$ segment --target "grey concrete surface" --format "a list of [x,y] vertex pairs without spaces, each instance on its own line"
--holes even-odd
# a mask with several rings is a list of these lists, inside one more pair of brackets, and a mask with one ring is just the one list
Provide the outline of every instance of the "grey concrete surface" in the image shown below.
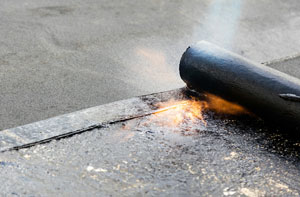
[[226,48],[258,62],[264,62],[300,52],[300,2],[296,0],[267,0],[263,1],[243,0],[234,0],[170,1],[106,0],[96,1],[90,0],[84,1],[74,0],[0,0],[0,130],[32,122],[85,108],[134,96],[177,88],[183,85],[178,75],[178,65],[181,55],[188,45],[197,41],[204,39]]

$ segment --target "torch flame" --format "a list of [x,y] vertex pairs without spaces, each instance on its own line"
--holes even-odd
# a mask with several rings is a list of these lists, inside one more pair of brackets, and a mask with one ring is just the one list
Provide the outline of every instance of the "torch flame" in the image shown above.
[[[166,102],[162,102],[157,104],[157,109],[148,113],[144,116],[150,116],[145,121],[139,122],[131,122],[133,125],[130,124],[130,122],[123,125],[123,130],[131,130],[137,126],[140,127],[146,127],[147,129],[151,128],[151,124],[155,126],[155,129],[160,128],[164,129],[166,128],[170,129],[174,132],[180,133],[186,135],[193,135],[195,131],[193,125],[196,126],[198,132],[202,125],[202,128],[207,126],[207,122],[205,120],[205,116],[203,116],[203,112],[209,110],[213,111],[217,113],[233,115],[250,114],[246,109],[239,105],[225,100],[217,96],[210,94],[206,94],[206,100],[198,100],[194,98],[190,99],[182,100],[170,100]],[[126,141],[135,135],[133,133],[129,133],[125,135],[121,133],[116,137],[124,139],[120,141]]]
[[188,121],[194,122],[199,120],[206,128],[207,124],[203,116],[203,110],[210,110],[220,114],[238,115],[245,114],[250,114],[247,110],[241,106],[237,104],[230,102],[219,97],[211,94],[207,94],[207,101],[201,101],[194,99],[191,100],[177,101],[172,100],[158,104],[158,110],[153,114],[155,118],[151,118],[150,122],[157,124],[161,124],[163,126],[173,127],[177,127],[182,124]]
[[163,122],[168,124],[168,126],[177,126],[185,121],[191,121],[193,122],[197,120],[201,120],[201,121],[206,127],[206,122],[203,117],[202,112],[207,106],[206,102],[202,101],[191,100],[177,101],[172,100],[167,102],[159,104],[159,108],[156,113],[154,113],[155,120],[156,119],[165,120],[161,122]]
[[221,114],[238,115],[245,114],[249,114],[249,113],[246,109],[239,105],[228,101],[222,98],[212,94],[207,94],[208,104],[208,109],[217,113]]

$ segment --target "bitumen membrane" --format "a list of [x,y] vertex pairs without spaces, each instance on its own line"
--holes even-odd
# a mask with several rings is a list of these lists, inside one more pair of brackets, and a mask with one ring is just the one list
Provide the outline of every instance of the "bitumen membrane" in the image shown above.
[[[171,108],[163,112],[116,123],[107,124],[100,128],[91,129],[79,135],[59,140],[53,140],[49,143],[36,145],[30,148],[24,148],[17,151],[7,151],[0,154],[1,193],[13,196],[75,196],[197,196],[299,196],[300,188],[299,178],[300,174],[300,139],[291,139],[284,131],[273,128],[256,117],[248,115],[239,116],[219,115],[209,110],[204,111],[203,116],[206,123],[199,119],[190,119],[186,117],[177,125],[170,124],[172,119],[178,112]],[[188,100],[184,88],[172,91],[143,96],[140,101],[148,105],[150,109],[155,109],[156,104],[168,102],[171,96],[175,102]]]

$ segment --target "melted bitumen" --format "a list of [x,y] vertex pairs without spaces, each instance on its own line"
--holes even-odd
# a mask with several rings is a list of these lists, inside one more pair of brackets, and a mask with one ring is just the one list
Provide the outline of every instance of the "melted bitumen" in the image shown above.
[[82,196],[95,195],[130,196],[134,195],[193,196],[221,196],[237,195],[252,196],[272,195],[281,196],[298,196],[300,192],[300,162],[299,153],[300,145],[299,140],[290,138],[280,131],[265,125],[264,122],[254,117],[242,117],[218,116],[211,112],[206,112],[204,116],[207,122],[206,128],[200,120],[193,122],[187,119],[175,127],[168,126],[164,119],[150,116],[115,124],[108,125],[107,128],[97,129],[69,138],[16,151],[2,153],[0,157],[1,193],[19,196],[68,195],[78,195]]

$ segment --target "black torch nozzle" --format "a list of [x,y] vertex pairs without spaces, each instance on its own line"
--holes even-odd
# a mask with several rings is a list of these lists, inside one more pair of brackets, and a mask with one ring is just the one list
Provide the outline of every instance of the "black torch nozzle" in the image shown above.
[[205,41],[201,41],[194,45],[189,47],[184,53],[181,59],[179,69],[182,80],[191,88],[199,92],[207,92],[221,97],[227,100],[240,105],[259,116],[263,119],[271,121],[272,123],[284,125],[290,128],[296,129],[300,129],[300,80],[296,78],[261,64],[253,62],[241,56],[221,48]]

